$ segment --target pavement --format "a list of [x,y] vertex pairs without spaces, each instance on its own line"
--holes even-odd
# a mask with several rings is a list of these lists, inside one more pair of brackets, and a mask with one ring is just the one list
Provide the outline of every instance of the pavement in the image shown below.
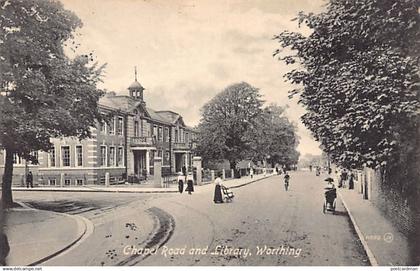
[[369,257],[370,261],[373,266],[397,266],[406,265],[410,262],[409,257],[409,251],[407,238],[391,223],[383,215],[369,200],[362,199],[362,194],[359,194],[356,189],[351,190],[342,187],[338,192],[348,212],[357,233]]
[[62,253],[76,245],[89,233],[89,223],[83,219],[77,216],[71,216],[54,212],[34,209],[27,206],[9,209],[6,214],[7,218],[7,222],[5,228],[5,233],[7,234],[10,248],[10,252],[6,260],[8,265],[13,266],[20,266],[37,265],[49,259]]
[[[123,185],[99,186],[101,185],[78,186],[67,186],[63,187],[55,186],[37,186],[33,188],[19,187],[12,187],[12,191],[34,191],[38,192],[42,191],[51,192],[103,192],[126,193],[178,193],[177,185],[165,188],[154,188],[149,185],[127,184],[128,185],[122,184]],[[236,179],[227,179],[225,182],[226,186],[233,187],[237,187],[255,182],[270,176],[273,174],[260,174],[255,176],[251,179],[250,176],[246,176]],[[213,184],[213,182],[206,182],[201,185],[204,186],[209,184]],[[200,189],[200,186],[195,185],[195,189]]]

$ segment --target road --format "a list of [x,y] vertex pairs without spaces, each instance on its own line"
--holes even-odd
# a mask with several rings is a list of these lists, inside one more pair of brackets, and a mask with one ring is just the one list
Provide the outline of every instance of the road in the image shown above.
[[[369,265],[368,259],[354,230],[341,202],[338,202],[336,215],[322,213],[323,194],[321,177],[309,172],[292,172],[290,190],[285,192],[281,176],[272,177],[233,190],[235,197],[232,203],[212,204],[213,190],[212,185],[198,187],[193,195],[183,194],[154,195],[146,194],[78,193],[50,193],[54,198],[43,198],[34,192],[15,193],[15,198],[41,208],[57,206],[56,211],[80,214],[91,220],[95,227],[93,234],[77,247],[65,254],[45,263],[49,265],[310,265]],[[133,248],[140,249],[145,247],[158,248],[155,254],[141,254],[129,255]]]

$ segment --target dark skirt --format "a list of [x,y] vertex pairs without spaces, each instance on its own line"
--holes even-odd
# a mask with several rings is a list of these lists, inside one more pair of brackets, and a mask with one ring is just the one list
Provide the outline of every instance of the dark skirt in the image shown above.
[[188,180],[187,182],[187,186],[186,191],[193,192],[194,192],[193,182],[192,180]]
[[221,189],[221,186],[220,185],[216,185],[215,187],[214,198],[214,202],[217,203],[222,203],[223,201]]
[[179,180],[178,187],[179,192],[182,193],[183,191],[184,184],[182,180]]

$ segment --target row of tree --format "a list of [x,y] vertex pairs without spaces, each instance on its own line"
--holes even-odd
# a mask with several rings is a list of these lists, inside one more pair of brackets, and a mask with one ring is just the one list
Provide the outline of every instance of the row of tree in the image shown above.
[[274,104],[263,107],[263,101],[258,89],[244,82],[235,84],[229,86],[204,105],[201,111],[202,117],[198,129],[199,134],[197,152],[202,156],[205,161],[220,161],[225,160],[229,161],[231,168],[235,170],[237,162],[245,159],[255,161],[266,161],[273,166],[276,164],[287,165],[297,164],[299,154],[296,149],[298,142],[298,138],[296,134],[296,127],[284,116],[285,108]]

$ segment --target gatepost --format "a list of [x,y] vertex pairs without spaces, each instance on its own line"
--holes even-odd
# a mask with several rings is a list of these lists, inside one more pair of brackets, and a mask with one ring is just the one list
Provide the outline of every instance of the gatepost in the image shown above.
[[196,181],[197,185],[202,185],[202,161],[201,157],[196,156],[194,157],[193,158],[193,166],[196,170]]
[[212,183],[215,179],[215,171],[213,170],[210,171],[211,175],[211,181]]
[[225,169],[222,169],[222,180],[225,180],[226,178],[226,176]]
[[60,187],[63,187],[64,185],[64,181],[65,175],[66,174],[62,173],[60,175]]
[[154,160],[154,176],[153,183],[155,188],[162,188],[162,169],[161,171],[162,165],[162,158],[160,157],[155,157]]
[[235,178],[234,173],[235,173],[233,168],[232,170],[231,168],[231,178],[234,179]]
[[106,172],[105,175],[105,186],[109,186],[110,184],[110,176],[109,172]]

